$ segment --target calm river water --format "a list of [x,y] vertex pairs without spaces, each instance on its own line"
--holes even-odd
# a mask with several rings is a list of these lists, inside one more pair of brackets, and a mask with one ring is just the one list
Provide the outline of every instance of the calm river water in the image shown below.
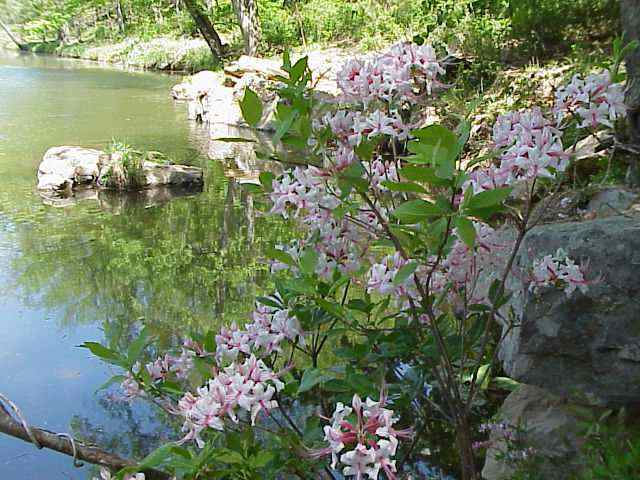
[[[107,342],[115,348],[125,348],[144,323],[153,326],[166,343],[190,329],[210,328],[229,318],[241,316],[251,309],[251,298],[268,280],[266,268],[261,261],[264,246],[284,236],[286,228],[272,219],[254,215],[254,200],[238,185],[236,167],[206,159],[207,135],[201,128],[186,121],[186,106],[174,103],[167,93],[177,78],[153,73],[130,73],[72,61],[0,51],[0,391],[18,404],[31,424],[54,431],[67,432],[128,455],[141,456],[162,438],[173,434],[162,429],[156,412],[137,404],[130,405],[111,401],[109,391],[96,391],[114,372],[77,345],[88,339]],[[106,198],[58,206],[43,201],[35,190],[37,165],[50,146],[67,144],[103,148],[115,137],[139,148],[162,151],[176,162],[204,166],[206,186],[201,194],[171,199]],[[0,435],[0,479],[7,480],[91,478],[92,468],[75,469],[67,456],[35,449],[32,445]]]

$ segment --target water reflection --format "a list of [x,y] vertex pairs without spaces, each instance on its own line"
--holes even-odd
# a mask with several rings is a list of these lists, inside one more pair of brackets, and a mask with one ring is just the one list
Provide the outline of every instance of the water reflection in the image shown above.
[[[165,421],[143,405],[131,407],[113,404],[94,391],[114,372],[76,345],[85,340],[105,341],[118,348],[125,348],[144,323],[152,326],[166,343],[192,329],[213,328],[231,319],[242,319],[252,307],[252,299],[259,290],[269,288],[270,278],[263,254],[265,247],[290,235],[289,226],[259,214],[262,199],[247,192],[241,184],[255,178],[264,164],[236,161],[236,157],[214,162],[207,157],[215,151],[204,128],[188,124],[183,106],[173,104],[168,94],[173,79],[159,75],[109,71],[52,58],[25,56],[7,57],[0,54],[0,303],[0,390],[20,405],[32,424],[56,431],[72,431],[106,446],[118,444],[121,454],[144,453],[168,433],[160,427]],[[43,201],[35,190],[35,172],[44,152],[51,146],[66,144],[102,148],[115,136],[139,149],[164,151],[174,162],[202,166],[205,170],[205,185],[201,194],[185,195],[161,191],[115,197],[99,193],[93,199],[61,204],[50,198]],[[73,471],[70,460],[54,453],[35,451],[32,446],[0,435],[0,478],[10,480],[87,478],[87,470]]]
[[89,201],[96,202],[100,210],[116,215],[125,214],[137,206],[145,208],[158,207],[176,198],[193,197],[202,192],[202,184],[190,186],[161,186],[139,191],[123,192],[118,192],[93,188],[75,188],[70,195],[61,195],[56,192],[48,191],[38,191],[43,204],[58,208],[74,207],[80,202]]
[[130,322],[140,317],[169,333],[201,328],[248,312],[257,286],[268,284],[268,270],[262,259],[263,248],[285,234],[284,227],[271,217],[257,217],[252,195],[243,190],[235,179],[225,177],[222,165],[211,165],[208,170],[206,190],[197,196],[177,198],[166,204],[157,204],[145,197],[106,196],[100,203],[101,212],[73,210],[67,213],[77,221],[41,221],[15,231],[15,239],[21,253],[12,263],[14,287],[26,305],[51,310],[61,310],[61,326],[100,322]]

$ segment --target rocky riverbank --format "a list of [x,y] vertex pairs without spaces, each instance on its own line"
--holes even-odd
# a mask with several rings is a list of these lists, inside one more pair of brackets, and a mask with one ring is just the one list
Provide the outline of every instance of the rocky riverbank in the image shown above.
[[[130,38],[117,42],[102,43],[90,42],[79,42],[61,45],[57,42],[39,42],[27,44],[28,50],[37,53],[53,54],[62,57],[88,60],[118,65],[128,68],[136,68],[154,70],[184,72],[191,73],[206,69],[218,68],[211,54],[205,41],[201,39],[160,37],[147,40]],[[4,48],[12,47],[6,41],[1,44]]]

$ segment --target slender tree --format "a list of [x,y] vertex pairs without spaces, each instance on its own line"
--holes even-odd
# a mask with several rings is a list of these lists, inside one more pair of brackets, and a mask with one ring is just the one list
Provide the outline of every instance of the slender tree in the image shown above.
[[261,34],[258,13],[257,4],[255,0],[232,0],[233,7],[241,30],[244,42],[244,50],[247,55],[256,55]]
[[197,0],[184,0],[184,4],[187,10],[195,22],[198,29],[207,43],[215,59],[221,59],[224,55],[225,48],[218,34],[209,19],[202,10]]
[[0,20],[0,28],[2,28],[13,43],[21,50],[27,50],[27,49],[26,45],[19,40],[10,30],[6,24]]
[[[628,108],[628,121],[630,138],[635,150],[640,151],[640,48],[633,48],[626,55],[627,82],[626,101]],[[621,0],[620,4],[621,10],[621,21],[624,32],[625,42],[637,41],[640,42],[640,0]],[[630,166],[628,177],[628,181],[634,185],[640,185],[640,170],[638,167],[638,159],[640,153],[632,153],[633,157]]]
[[127,21],[126,16],[122,7],[122,4],[120,0],[116,0],[115,5],[116,16],[118,24],[119,32],[124,33]]

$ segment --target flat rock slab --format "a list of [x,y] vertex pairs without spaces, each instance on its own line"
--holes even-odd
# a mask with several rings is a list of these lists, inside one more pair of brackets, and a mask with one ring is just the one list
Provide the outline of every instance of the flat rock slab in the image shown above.
[[[105,188],[98,183],[103,168],[108,167],[112,161],[111,156],[103,151],[75,146],[62,146],[51,148],[46,152],[38,169],[38,189],[42,191],[69,191],[80,185],[90,187]],[[203,181],[203,172],[201,168],[181,165],[167,165],[149,161],[145,161],[142,165],[142,179],[139,188],[149,188],[166,185],[186,186],[191,185],[201,185]]]

